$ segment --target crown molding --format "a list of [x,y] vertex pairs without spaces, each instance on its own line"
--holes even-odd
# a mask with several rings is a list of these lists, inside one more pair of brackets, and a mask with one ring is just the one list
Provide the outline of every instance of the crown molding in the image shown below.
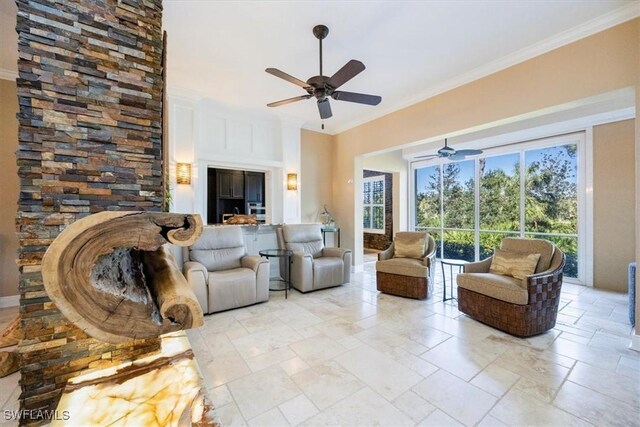
[[563,46],[623,23],[640,16],[640,1],[634,1],[627,5],[557,34],[532,45],[467,72],[421,92],[414,96],[384,109],[379,109],[375,113],[335,128],[331,134],[335,135],[413,105],[433,97],[523,62]]
[[4,69],[0,68],[0,79],[3,80],[10,80],[15,81],[18,77],[18,72],[13,70]]

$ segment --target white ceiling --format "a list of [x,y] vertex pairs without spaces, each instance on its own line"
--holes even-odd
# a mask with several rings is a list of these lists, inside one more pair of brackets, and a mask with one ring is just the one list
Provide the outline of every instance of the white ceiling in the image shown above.
[[302,80],[318,74],[318,43],[311,31],[316,24],[326,24],[331,31],[323,43],[325,74],[331,75],[350,59],[362,60],[367,69],[343,86],[342,90],[382,95],[383,102],[375,107],[332,100],[333,117],[325,121],[325,132],[336,133],[416,102],[442,91],[482,76],[619,22],[638,12],[638,1],[603,0],[433,1],[222,1],[164,0],[164,26],[168,33],[168,82],[170,93],[179,90],[200,97],[209,97],[229,107],[300,120],[306,128],[320,131],[320,121],[314,98],[275,108],[267,108],[266,103],[305,94],[303,89],[263,72],[266,67],[278,68]]
[[[318,73],[318,42],[311,33],[313,26],[324,23],[331,30],[324,44],[324,72],[331,75],[350,59],[360,59],[368,68],[340,89],[382,95],[383,102],[375,107],[331,100],[334,116],[325,121],[325,132],[336,133],[409,105],[433,95],[636,16],[640,13],[640,1],[610,0],[539,0],[455,1],[250,1],[164,0],[163,24],[169,35],[168,84],[170,93],[181,93],[210,98],[225,106],[267,116],[272,115],[301,122],[307,128],[320,131],[320,119],[313,99],[275,108],[265,107],[269,102],[304,94],[303,89],[265,73],[264,68],[275,67],[304,80]],[[13,0],[0,0],[0,78],[9,78],[17,69],[15,21],[16,7]]]

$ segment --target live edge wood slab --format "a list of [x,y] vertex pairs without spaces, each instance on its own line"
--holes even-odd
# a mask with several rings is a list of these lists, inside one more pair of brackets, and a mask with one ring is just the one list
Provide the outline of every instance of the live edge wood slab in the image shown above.
[[101,212],[81,219],[68,226],[50,245],[43,259],[42,270],[44,285],[48,295],[68,320],[93,337],[111,343],[120,343],[135,339],[158,337],[165,333],[198,327],[203,324],[203,311],[165,244],[170,243],[180,246],[190,246],[202,233],[202,221],[200,215],[146,212]]

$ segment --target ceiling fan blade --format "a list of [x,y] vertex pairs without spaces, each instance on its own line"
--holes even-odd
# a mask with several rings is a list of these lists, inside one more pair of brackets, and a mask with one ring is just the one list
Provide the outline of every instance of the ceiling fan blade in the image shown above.
[[306,89],[311,86],[305,82],[294,77],[282,71],[275,68],[268,68],[264,70],[267,71],[266,72],[282,79]]
[[434,155],[428,155],[416,156],[415,159],[427,159],[441,157],[437,154],[432,154]]
[[381,102],[382,98],[380,96],[349,92],[339,91],[335,91],[332,95],[333,98],[337,100],[357,103],[369,105],[377,105]]
[[321,119],[326,119],[332,117],[332,113],[329,101],[329,99],[325,98],[326,99],[318,100],[318,102],[317,102],[320,115]]
[[311,98],[312,95],[301,95],[303,96],[299,96],[286,99],[274,102],[267,104],[268,107],[276,107],[303,100]]
[[365,67],[363,63],[357,60],[352,59],[347,63],[339,70],[328,80],[327,84],[333,88],[336,89],[354,77],[365,69]]
[[445,158],[452,161],[463,160],[465,159],[465,155],[457,152]]
[[478,155],[483,153],[483,151],[482,150],[470,149],[464,149],[462,150],[456,150],[455,155],[467,156]]

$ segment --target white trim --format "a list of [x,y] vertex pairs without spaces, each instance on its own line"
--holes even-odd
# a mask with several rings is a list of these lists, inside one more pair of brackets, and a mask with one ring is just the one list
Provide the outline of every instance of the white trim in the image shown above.
[[636,335],[639,331],[635,328],[632,333],[631,341],[629,347],[632,351],[633,350],[640,352],[640,335]]
[[0,297],[0,308],[14,307],[19,305],[20,295],[10,295],[12,296],[8,296]]
[[332,135],[338,134],[397,111],[487,76],[531,59],[558,48],[630,20],[640,16],[640,2],[636,1],[567,30],[506,56],[493,61],[427,89],[410,98],[392,105],[387,108],[378,108],[374,114],[368,115],[361,119],[351,121],[336,128]]
[[0,68],[0,79],[3,80],[11,80],[15,81],[18,77],[18,72],[13,70],[6,69]]
[[579,260],[579,266],[582,264],[584,268],[583,272],[584,284],[589,287],[594,287],[594,280],[593,268],[595,263],[594,254],[594,240],[593,236],[594,230],[594,201],[593,188],[594,184],[593,179],[594,162],[593,149],[593,126],[585,128],[585,135],[583,155],[578,157],[581,163],[578,167],[583,170],[582,177],[584,177],[584,203],[578,205],[584,207],[585,211],[578,213],[578,219],[583,218],[582,224],[579,223],[579,234],[584,237],[578,241],[583,241],[584,247],[584,260]]

